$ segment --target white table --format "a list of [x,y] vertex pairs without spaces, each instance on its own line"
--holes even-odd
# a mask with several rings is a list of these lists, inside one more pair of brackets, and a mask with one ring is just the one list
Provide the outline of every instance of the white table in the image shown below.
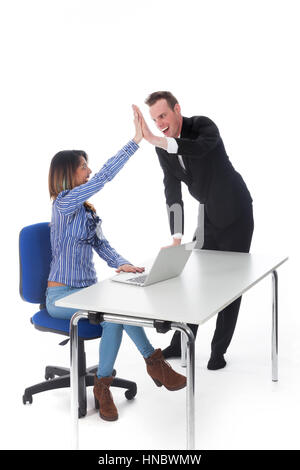
[[194,335],[186,323],[202,324],[212,317],[268,275],[272,274],[272,381],[278,381],[278,277],[276,269],[287,260],[287,257],[276,255],[264,255],[204,250],[194,250],[181,276],[146,287],[142,287],[117,283],[108,279],[57,301],[55,305],[77,309],[70,322],[71,354],[71,401],[73,425],[73,441],[76,449],[78,445],[78,322],[81,318],[90,318],[92,314],[99,321],[106,321],[148,327],[165,326],[170,329],[181,331],[186,343],[187,384],[186,391],[187,417],[187,449],[194,449],[195,443],[194,403],[195,370]]

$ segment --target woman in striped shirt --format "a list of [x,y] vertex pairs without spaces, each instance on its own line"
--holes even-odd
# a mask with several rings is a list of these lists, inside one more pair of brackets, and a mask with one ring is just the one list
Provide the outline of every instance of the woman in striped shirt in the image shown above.
[[[89,179],[91,171],[88,166],[87,154],[83,151],[61,151],[54,156],[51,163],[49,174],[49,186],[50,196],[53,200],[51,227],[51,237],[52,259],[48,281],[46,304],[49,314],[54,317],[68,319],[75,313],[75,309],[55,307],[55,301],[81,289],[89,286],[97,282],[96,273],[93,262],[93,249],[110,267],[117,268],[117,272],[142,272],[144,268],[134,266],[112,248],[102,232],[101,221],[92,205],[87,202],[88,198],[100,191],[107,182],[112,180],[130,158],[138,149],[143,136],[138,115],[135,112],[134,119],[136,133],[134,138],[127,143],[117,154],[106,162],[98,173]],[[94,395],[99,404],[100,415],[103,419],[111,421],[118,419],[118,413],[113,401],[109,388],[113,380],[112,373],[114,365],[122,339],[123,329],[129,335],[146,361],[147,371],[158,386],[164,385],[168,389],[172,391],[182,389],[186,384],[186,378],[175,372],[165,360],[160,349],[154,350],[144,331],[141,327],[101,322],[103,330],[99,348],[100,358],[98,369],[94,383]]]

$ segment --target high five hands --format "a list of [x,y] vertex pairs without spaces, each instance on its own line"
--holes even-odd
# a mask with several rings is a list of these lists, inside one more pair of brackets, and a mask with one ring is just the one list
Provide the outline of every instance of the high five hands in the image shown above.
[[167,139],[164,137],[155,136],[151,131],[148,126],[144,118],[142,113],[139,108],[135,105],[133,104],[132,106],[134,113],[135,118],[140,126],[142,134],[142,138],[143,137],[151,144],[155,146],[167,149]]
[[136,144],[139,144],[140,142],[143,138],[142,126],[142,122],[139,114],[134,108],[134,106],[131,107],[133,107],[134,115],[135,134],[135,136],[133,139]]
[[134,113],[135,116],[137,116],[139,121],[141,125],[142,136],[151,144],[155,137],[153,134],[150,130],[144,118],[142,113],[139,108],[135,105],[133,104],[132,106]]

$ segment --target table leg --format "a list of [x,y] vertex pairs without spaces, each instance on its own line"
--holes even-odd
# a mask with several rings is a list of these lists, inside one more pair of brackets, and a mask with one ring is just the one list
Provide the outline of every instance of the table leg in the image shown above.
[[276,382],[278,379],[278,277],[277,272],[275,269],[272,273],[272,380]]
[[181,365],[182,367],[186,367],[187,361],[187,340],[185,335],[182,331],[181,333]]
[[187,324],[181,323],[172,323],[171,326],[172,329],[179,330],[185,338],[186,349],[187,369],[186,405],[187,427],[187,450],[195,450],[195,339],[194,335],[192,331]]
[[[171,325],[171,329],[178,330],[182,333],[186,347],[187,373],[186,401],[187,419],[187,449],[193,450],[195,446],[195,397],[194,399],[195,391],[195,338],[193,333],[187,324],[172,322]],[[110,322],[140,326],[141,327],[154,327],[154,321],[149,319],[134,317],[129,317],[117,314],[109,315],[111,314],[103,314],[103,319]]]
[[[186,339],[187,361],[187,376],[186,399],[187,421],[187,449],[192,451],[195,447],[195,399],[194,395],[195,387],[195,339],[192,331],[186,324],[180,323],[171,323],[171,329],[179,330],[183,333]],[[71,397],[72,434],[72,448],[78,449],[78,359],[78,321],[82,318],[88,318],[88,313],[83,311],[78,311],[72,317],[70,323],[70,375]],[[115,323],[134,325],[144,327],[154,327],[154,320],[118,315],[103,314],[103,320]]]
[[76,451],[78,448],[78,409],[79,405],[78,386],[78,380],[79,382],[78,373],[78,323],[81,318],[88,318],[88,312],[78,311],[72,317],[70,321],[70,376],[71,398],[71,408],[72,430],[72,446]]

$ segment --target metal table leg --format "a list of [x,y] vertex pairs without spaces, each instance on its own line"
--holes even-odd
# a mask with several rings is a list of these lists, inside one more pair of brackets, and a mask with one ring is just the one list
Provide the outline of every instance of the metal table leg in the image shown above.
[[272,379],[274,382],[278,381],[278,277],[277,272],[275,269],[272,273]]
[[181,365],[182,367],[186,367],[187,363],[187,339],[185,335],[185,333],[181,332]]
[[181,323],[172,323],[171,328],[176,330],[180,330],[185,337],[186,357],[187,384],[186,395],[186,411],[187,421],[186,425],[187,429],[187,450],[195,450],[195,339],[194,335],[192,331],[187,324]]
[[[195,418],[194,414],[195,408],[194,404],[195,378],[195,350],[194,345],[195,339],[192,330],[186,324],[180,323],[171,323],[171,329],[178,330],[182,332],[186,338],[187,358],[187,376],[186,399],[187,429],[187,450],[193,450],[195,446]],[[78,321],[82,318],[88,318],[88,312],[82,311],[78,311],[72,317],[70,323],[70,375],[71,397],[72,434],[72,447],[78,450],[78,409],[79,405],[78,388]],[[143,327],[154,327],[154,320],[135,317],[128,317],[121,315],[102,314],[103,320],[113,323],[133,325]]]
[[79,405],[78,382],[79,380],[78,375],[78,323],[81,318],[88,318],[88,313],[83,311],[77,311],[72,317],[70,321],[70,377],[71,399],[71,407],[72,429],[72,434],[71,438],[72,448],[76,450],[78,449],[79,442],[78,435],[78,413]]

